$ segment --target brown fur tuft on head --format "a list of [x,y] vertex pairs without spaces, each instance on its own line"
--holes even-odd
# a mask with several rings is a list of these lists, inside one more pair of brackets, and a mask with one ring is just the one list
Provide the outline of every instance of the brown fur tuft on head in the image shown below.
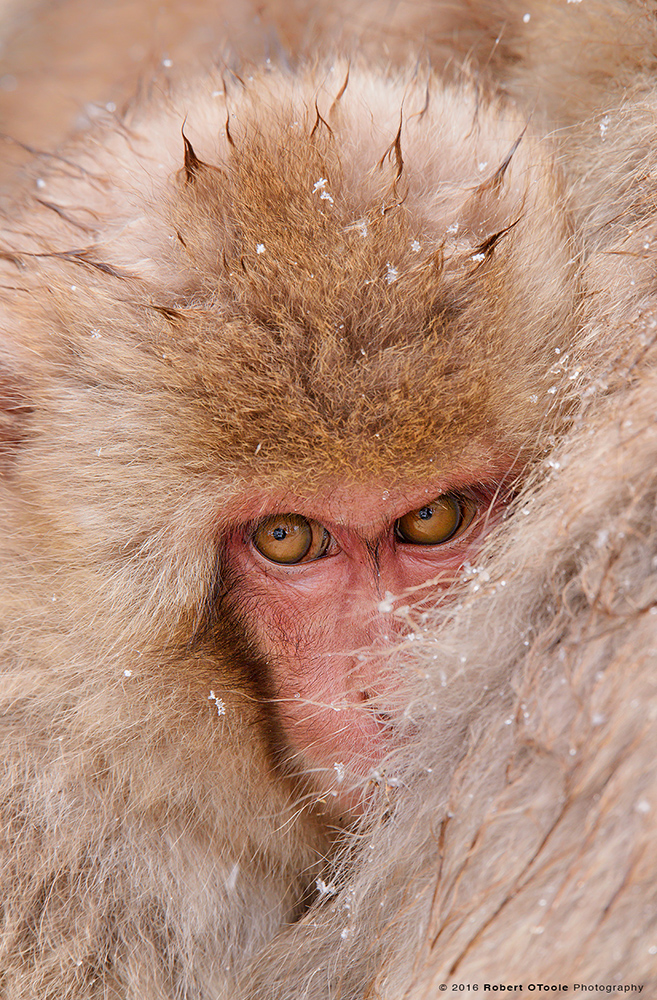
[[[318,481],[357,472],[367,478],[408,477],[457,465],[466,458],[470,439],[504,441],[509,455],[532,456],[537,431],[553,401],[546,395],[555,348],[568,349],[577,290],[572,265],[573,243],[567,214],[557,208],[560,179],[548,153],[540,154],[529,132],[518,146],[518,135],[527,125],[490,105],[483,111],[467,93],[437,92],[423,114],[399,122],[399,107],[425,101],[425,84],[410,78],[380,82],[352,67],[351,80],[327,129],[315,129],[315,101],[325,70],[289,82],[282,72],[253,80],[229,106],[230,141],[222,134],[223,102],[202,88],[175,101],[164,116],[130,123],[131,139],[109,135],[98,145],[93,170],[106,178],[103,190],[93,183],[92,206],[97,218],[95,242],[76,258],[93,264],[53,278],[50,343],[74,341],[87,354],[91,319],[65,287],[69,279],[103,300],[103,314],[114,318],[92,350],[112,382],[135,366],[154,392],[175,390],[185,414],[179,440],[187,461],[223,481],[248,474],[270,484],[312,488]],[[131,187],[137,163],[150,163],[157,145],[170,165],[144,193]],[[71,255],[71,227],[50,219],[48,252]],[[396,198],[401,152],[388,170],[381,155],[404,144],[404,197]],[[13,250],[33,267],[48,267],[44,258],[29,258],[19,239],[8,237]],[[69,181],[56,175],[48,181],[61,201],[70,202]],[[180,150],[178,107],[190,108]],[[135,276],[128,283],[111,280],[116,273]],[[184,167],[177,175],[173,165],[183,151]],[[512,391],[504,373],[517,369]],[[157,237],[141,235],[147,223]]]

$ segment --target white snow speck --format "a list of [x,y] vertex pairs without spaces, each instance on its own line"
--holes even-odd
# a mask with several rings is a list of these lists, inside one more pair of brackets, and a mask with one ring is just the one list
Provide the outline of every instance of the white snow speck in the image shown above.
[[226,709],[224,701],[219,697],[216,696],[214,691],[211,690],[207,700],[214,700],[216,707],[218,716],[222,716],[226,714]]
[[125,669],[123,673],[125,677],[129,678],[130,677],[132,676],[132,670],[128,669]]
[[329,203],[334,204],[334,200],[332,196],[326,191],[322,191],[321,195],[320,196],[321,200],[327,200]]
[[599,126],[601,140],[605,140],[609,125],[609,116],[605,115],[602,119]]
[[417,240],[413,240],[411,244],[411,249],[414,250],[412,251],[418,253],[421,249],[421,245],[419,241]]
[[645,814],[651,812],[651,806],[649,802],[645,799],[641,799],[636,803],[635,810],[640,813]]
[[321,178],[314,183],[312,194],[314,194],[325,189],[326,185],[328,182],[327,178]]
[[386,279],[388,284],[390,284],[397,280],[398,276],[398,269],[388,262],[386,265]]
[[341,932],[341,937],[343,940],[348,938],[350,934],[351,933],[349,928],[344,928]]
[[162,66],[166,68],[171,68],[173,64],[172,60],[169,58],[164,58],[162,61]]
[[531,19],[531,14],[526,12],[523,16],[523,22],[528,24]]
[[256,253],[259,255],[264,253],[265,252],[265,248],[264,244],[260,243],[256,245]]
[[110,113],[114,113],[116,110],[116,105],[114,102],[110,101],[111,102],[107,102],[105,106],[106,110]]
[[335,887],[332,883],[326,883],[322,878],[318,877],[315,884],[321,898],[327,896],[331,896],[335,895],[337,891]]
[[344,779],[345,775],[345,768],[344,764],[340,762],[333,763],[333,767],[336,773],[336,777],[337,783],[341,783]]
[[385,594],[384,599],[379,602],[377,606],[378,611],[383,614],[392,612],[394,604],[393,603],[396,598],[391,592],[386,591]]
[[474,255],[471,258],[473,262],[481,262],[485,260],[485,254],[483,253],[478,253]]
[[45,188],[46,184],[45,180],[42,178],[37,178],[36,183],[37,188],[41,189]]
[[529,401],[534,404],[538,402],[538,398],[537,394],[531,394],[529,397]]
[[459,229],[459,224],[458,222],[454,222],[448,227],[447,228],[447,232],[453,235],[457,234]]
[[259,442],[255,450],[254,455],[258,455],[262,448],[262,442]]
[[481,171],[485,170],[488,165],[488,161],[482,161],[478,163],[478,170]]

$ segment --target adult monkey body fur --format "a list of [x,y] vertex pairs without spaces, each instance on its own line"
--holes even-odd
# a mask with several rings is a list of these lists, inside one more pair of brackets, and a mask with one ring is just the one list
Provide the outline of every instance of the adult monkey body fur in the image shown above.
[[[422,70],[381,70],[381,7],[372,3],[354,28],[339,7],[323,6],[308,39],[272,5],[265,8],[285,41],[307,47],[364,28],[373,68],[348,68],[241,73],[243,83],[215,77],[149,100],[75,143],[50,164],[40,157],[4,225],[2,360],[4,717],[4,994],[10,997],[216,997],[268,997],[433,997],[439,984],[527,981],[657,985],[655,862],[654,517],[654,99],[649,75],[655,43],[651,9],[640,4],[460,6],[411,2],[394,9],[407,34],[387,39],[387,58],[401,64],[420,36],[440,74],[460,78],[454,90]],[[520,496],[450,591],[385,620],[402,637],[388,659],[404,690],[386,693],[399,747],[379,768],[382,785],[353,852],[322,876],[329,890],[296,924],[331,838],[311,775],[271,771],[281,736],[262,705],[260,635],[235,636],[252,594],[218,617],[217,553],[224,532],[251,515],[250,495],[320,494],[323,477],[410,483],[500,482],[511,467]],[[261,402],[274,394],[287,404],[273,416]],[[243,7],[244,38],[262,43]],[[268,353],[275,362],[263,380],[255,361]],[[41,144],[36,114],[31,145]]]

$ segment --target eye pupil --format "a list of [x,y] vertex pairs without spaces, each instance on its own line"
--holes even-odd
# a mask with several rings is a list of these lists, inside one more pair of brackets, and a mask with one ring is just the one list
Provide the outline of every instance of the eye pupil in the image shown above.
[[303,562],[310,562],[320,558],[327,552],[331,542],[331,537],[321,524],[295,513],[268,516],[256,525],[252,538],[253,547],[269,561],[281,565],[292,565]]
[[415,545],[441,545],[461,535],[471,523],[476,513],[476,505],[467,495],[445,493],[426,505],[410,512],[395,522],[395,534],[401,541]]

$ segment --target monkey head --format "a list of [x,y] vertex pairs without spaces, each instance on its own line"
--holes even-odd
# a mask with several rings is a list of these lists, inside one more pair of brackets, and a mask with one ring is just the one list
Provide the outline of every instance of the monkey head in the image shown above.
[[[99,125],[92,144],[72,149],[39,178],[13,231],[5,234],[4,272],[20,273],[20,328],[13,333],[24,380],[39,385],[30,422],[30,444],[11,448],[12,474],[34,493],[67,493],[66,514],[50,505],[49,521],[68,561],[90,570],[90,593],[112,608],[109,617],[137,643],[147,628],[153,650],[187,650],[185,700],[202,711],[208,692],[245,687],[262,712],[276,765],[340,807],[356,805],[361,783],[394,742],[394,697],[402,676],[389,666],[391,651],[404,634],[394,603],[449,590],[502,511],[513,478],[536,455],[538,432],[557,410],[551,369],[572,338],[575,257],[567,212],[550,151],[511,110],[413,75],[388,80],[339,65],[292,76],[266,71],[230,84],[204,80],[154,109],[140,108]],[[50,445],[55,438],[66,443],[65,464]],[[33,455],[29,469],[20,465],[27,446]],[[174,683],[166,670],[157,683]]]

